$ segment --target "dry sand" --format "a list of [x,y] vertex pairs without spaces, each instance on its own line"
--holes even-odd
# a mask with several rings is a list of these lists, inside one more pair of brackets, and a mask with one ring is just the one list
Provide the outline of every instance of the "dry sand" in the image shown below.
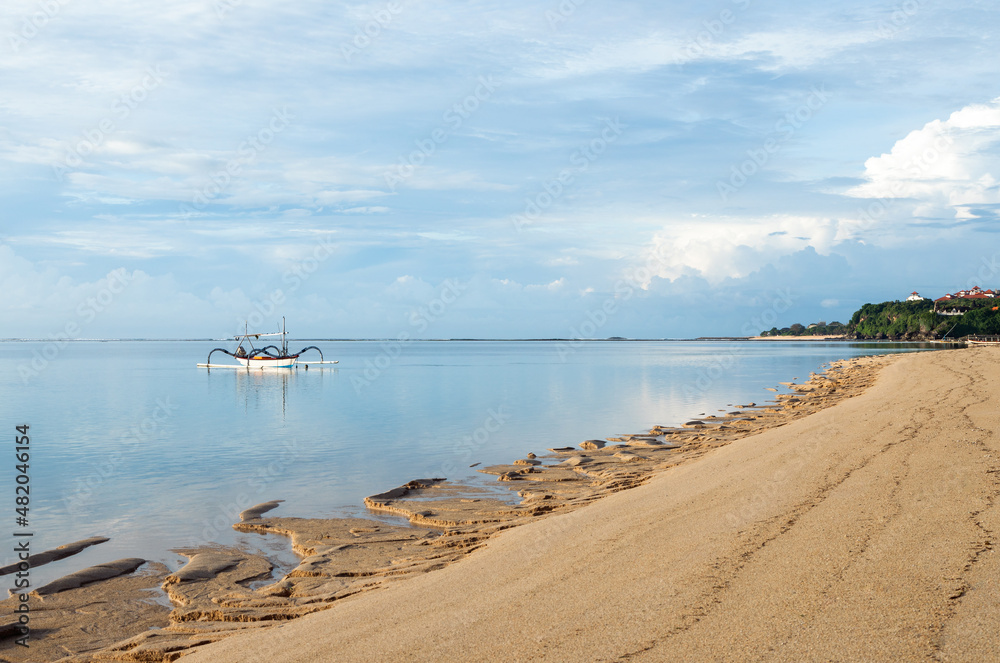
[[875,385],[859,396],[790,423],[707,451],[700,459],[665,470],[641,486],[606,496],[582,508],[537,519],[493,537],[476,551],[442,569],[335,602],[327,609],[269,629],[233,636],[183,657],[185,662],[395,660],[855,660],[1000,661],[1000,568],[994,542],[1000,522],[1000,349],[984,348],[902,356],[888,362]]

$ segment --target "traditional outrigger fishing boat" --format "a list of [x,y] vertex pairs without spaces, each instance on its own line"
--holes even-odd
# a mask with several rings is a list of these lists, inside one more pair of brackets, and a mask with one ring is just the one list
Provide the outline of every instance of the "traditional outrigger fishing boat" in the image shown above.
[[[246,326],[244,334],[234,337],[238,344],[236,350],[231,352],[223,348],[215,348],[209,354],[205,363],[199,363],[198,367],[215,368],[223,368],[270,369],[294,368],[298,364],[307,368],[311,365],[338,364],[337,360],[325,361],[321,350],[315,346],[309,346],[295,353],[289,353],[287,335],[284,317],[282,323],[282,331],[273,333],[249,333]],[[236,359],[239,365],[227,364],[213,364],[210,359],[215,352],[221,352]],[[281,337],[280,346],[271,344],[256,348],[253,341],[271,337]],[[320,356],[320,361],[299,361],[299,356],[310,350],[316,350]]]
[[996,346],[1000,345],[1000,336],[968,336],[965,341],[968,347],[979,346]]

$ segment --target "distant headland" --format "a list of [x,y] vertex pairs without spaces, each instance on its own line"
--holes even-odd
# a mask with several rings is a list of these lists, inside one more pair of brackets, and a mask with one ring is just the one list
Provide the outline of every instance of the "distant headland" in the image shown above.
[[781,329],[775,328],[760,333],[760,338],[776,339],[805,338],[842,338],[846,340],[897,340],[914,341],[947,340],[980,335],[1000,335],[1000,291],[988,290],[977,286],[932,300],[913,292],[904,300],[889,301],[876,304],[867,303],[855,312],[847,324],[822,321],[807,325],[797,323]]

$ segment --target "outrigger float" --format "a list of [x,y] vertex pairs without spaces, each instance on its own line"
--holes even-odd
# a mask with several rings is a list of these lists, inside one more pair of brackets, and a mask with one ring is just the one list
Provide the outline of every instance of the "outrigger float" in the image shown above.
[[[330,361],[324,360],[322,351],[317,346],[309,346],[293,354],[288,351],[287,333],[283,317],[281,332],[269,333],[249,333],[247,327],[244,334],[233,338],[239,342],[235,351],[231,352],[223,348],[215,348],[209,354],[206,362],[197,364],[198,367],[256,370],[279,369],[290,369],[302,364],[307,370],[310,365],[322,365],[339,364],[337,360]],[[234,358],[239,364],[212,364],[211,357],[216,352],[221,352]],[[258,348],[254,346],[253,341],[270,337],[281,337],[280,347],[272,344]],[[320,361],[299,361],[300,356],[310,350],[316,350],[320,356]]]

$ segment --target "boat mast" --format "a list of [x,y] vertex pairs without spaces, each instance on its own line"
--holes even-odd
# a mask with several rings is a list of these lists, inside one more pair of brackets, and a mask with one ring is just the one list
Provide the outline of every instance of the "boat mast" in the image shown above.
[[282,330],[282,343],[283,341],[282,355],[287,357],[288,355],[287,337],[287,333],[285,329],[285,318],[283,315],[282,321],[283,319]]

